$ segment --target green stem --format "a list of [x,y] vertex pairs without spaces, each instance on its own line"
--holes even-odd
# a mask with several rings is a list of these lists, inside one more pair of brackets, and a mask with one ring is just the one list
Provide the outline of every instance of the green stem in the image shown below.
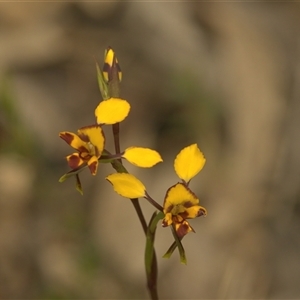
[[[155,250],[153,245],[153,258],[151,261],[151,266],[150,270],[151,270],[147,277],[147,287],[150,294],[152,300],[158,300],[157,285],[157,274],[158,270],[157,265],[157,259]],[[138,216],[144,232],[147,238],[147,233],[148,227],[144,216],[141,209],[138,199],[137,198],[135,199],[130,199]],[[111,163],[113,167],[118,173],[128,173],[127,169],[123,166],[122,162],[119,161],[119,160],[115,160]]]
[[[153,245],[153,258],[151,261],[151,271],[147,277],[147,286],[152,300],[158,300],[157,287],[157,260],[155,250]],[[113,69],[111,74],[112,78],[108,83],[109,97],[120,98],[120,85],[117,67],[115,61],[113,64]],[[144,232],[147,238],[147,233],[148,227],[146,223],[145,218],[142,212],[138,199],[130,199],[135,209],[141,224]],[[120,153],[120,128],[119,123],[112,125],[115,149],[116,153]],[[118,173],[128,173],[126,169],[123,165],[121,159],[113,161],[112,165]]]
[[[157,224],[164,216],[164,215],[161,211],[160,213],[154,212],[149,223],[147,230],[146,238],[145,259],[145,263],[147,279],[148,288],[151,296],[151,299],[158,299],[157,286],[157,272],[158,272],[157,268],[156,257],[154,247],[155,234],[156,232]],[[152,262],[155,261],[155,263]]]

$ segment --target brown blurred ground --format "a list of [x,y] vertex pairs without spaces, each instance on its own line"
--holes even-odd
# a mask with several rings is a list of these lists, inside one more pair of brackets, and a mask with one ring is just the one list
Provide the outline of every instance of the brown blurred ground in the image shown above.
[[[75,298],[118,299],[147,298],[143,265],[144,237],[131,204],[114,193],[103,177],[113,171],[109,166],[102,166],[97,178],[93,178],[86,171],[83,176],[84,197],[75,192],[72,179],[60,185],[57,179],[68,170],[64,157],[72,150],[58,138],[58,132],[64,130],[73,131],[94,121],[93,112],[100,99],[96,79],[94,58],[101,62],[104,49],[110,45],[117,53],[123,71],[122,96],[132,104],[131,113],[122,125],[122,146],[138,145],[157,149],[163,155],[164,163],[148,171],[129,167],[132,172],[143,180],[150,194],[161,203],[167,188],[177,181],[172,164],[175,156],[182,147],[197,142],[207,157],[207,166],[190,184],[208,210],[208,217],[191,221],[197,234],[190,234],[183,240],[188,258],[188,266],[180,265],[177,253],[169,260],[160,259],[172,241],[170,230],[159,228],[157,234],[157,252],[159,259],[159,292],[163,299],[246,298],[286,299],[300,297],[300,235],[300,141],[299,137],[300,121],[300,7],[298,3],[140,3],[136,2],[86,3],[21,3],[0,3],[0,294],[0,298],[70,299]],[[146,203],[142,204],[148,219],[154,209]]]

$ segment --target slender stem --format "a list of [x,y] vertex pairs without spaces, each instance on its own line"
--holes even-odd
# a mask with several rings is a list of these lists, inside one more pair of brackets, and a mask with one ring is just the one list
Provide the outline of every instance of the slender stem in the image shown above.
[[157,260],[155,250],[153,245],[153,258],[151,268],[151,274],[148,278],[147,276],[147,286],[152,300],[157,300],[159,299],[158,295],[157,286],[157,275],[158,271],[157,264]]
[[132,204],[133,204],[134,207],[139,219],[142,226],[143,230],[146,235],[147,232],[147,224],[143,214],[140,206],[139,201],[138,199],[130,199]]
[[151,286],[148,285],[148,287],[150,294],[152,300],[157,300],[159,299],[158,296],[156,285],[155,287]]
[[113,124],[112,128],[113,132],[113,136],[114,140],[115,150],[116,154],[119,154],[121,152],[120,149],[120,141],[119,136],[120,128],[119,123],[115,123],[117,124]]
[[[153,259],[151,265],[151,272],[147,278],[147,286],[152,300],[158,300],[157,287],[157,260],[155,250],[153,245]],[[120,96],[120,85],[118,73],[118,69],[116,65],[116,60],[113,63],[113,69],[111,75],[111,79],[108,84],[109,93],[110,97],[114,97],[119,98]],[[130,199],[135,209],[141,224],[144,232],[147,238],[147,231],[148,227],[144,216],[141,209],[138,199]],[[115,148],[116,154],[120,153],[120,128],[119,123],[112,125],[114,141]],[[118,172],[124,172],[128,173],[124,167],[121,159],[113,161],[112,165],[116,170]]]
[[[147,287],[150,294],[152,300],[158,300],[157,283],[157,275],[158,271],[157,264],[157,259],[155,250],[153,245],[153,258],[151,264],[151,272],[147,278]],[[146,221],[141,209],[138,199],[130,199],[138,216],[144,232],[147,237],[147,233],[148,227]],[[127,169],[123,166],[122,162],[118,160],[114,160],[111,164],[116,171],[120,173],[128,173]],[[149,196],[149,198],[153,200],[158,206],[159,204],[157,203]],[[160,210],[162,210],[162,207],[156,207]],[[149,199],[147,200],[151,202]]]
[[163,207],[159,204],[152,198],[150,196],[146,191],[145,195],[146,193],[145,199],[146,199],[154,206],[160,211],[163,211]]
[[[108,84],[109,93],[110,97],[120,98],[120,84],[118,76],[118,70],[116,69],[116,65],[114,65],[115,67],[112,71],[111,75],[112,75],[111,81]],[[112,125],[113,136],[114,140],[115,150],[116,153],[120,153],[120,137],[119,139],[120,133],[120,127],[119,123],[117,123]]]
[[152,216],[149,223],[147,230],[146,238],[145,259],[145,264],[147,277],[147,281],[148,287],[151,297],[151,299],[158,299],[157,286],[157,274],[158,272],[157,267],[157,263],[154,264],[153,261],[154,259],[156,262],[156,256],[154,250],[154,244],[157,225],[158,221],[162,219],[164,215],[162,212],[158,213],[155,211]]

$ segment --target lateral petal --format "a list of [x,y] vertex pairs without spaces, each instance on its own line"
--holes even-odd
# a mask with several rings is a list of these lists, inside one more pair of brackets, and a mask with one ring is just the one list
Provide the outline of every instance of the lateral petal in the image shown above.
[[188,182],[196,175],[200,172],[204,165],[206,160],[203,154],[198,147],[197,144],[193,144],[181,150],[179,154],[177,156],[174,162],[174,167],[175,171],[179,178],[186,182]]
[[126,159],[131,163],[139,167],[148,168],[153,166],[157,164],[158,163],[163,161],[160,155],[157,151],[148,148],[136,147],[131,147],[127,148],[122,156],[122,157]]
[[86,152],[88,151],[86,145],[86,144],[80,137],[73,133],[71,132],[66,131],[58,133],[60,138],[61,138],[72,147],[80,152]]
[[142,182],[136,178],[136,177],[131,174],[123,173],[115,173],[106,177],[107,180],[112,184],[115,191],[116,192],[123,197],[132,199],[135,198],[141,198],[145,196],[145,193],[146,189]]
[[102,101],[97,107],[95,111],[95,113],[96,119],[98,124],[114,124],[122,121],[126,118],[129,113],[130,109],[130,104],[125,100],[118,98],[110,98],[110,99]]
[[207,212],[205,208],[201,206],[197,205],[195,206],[193,206],[186,209],[186,213],[185,218],[190,219],[195,218],[201,216],[206,216],[207,214]]

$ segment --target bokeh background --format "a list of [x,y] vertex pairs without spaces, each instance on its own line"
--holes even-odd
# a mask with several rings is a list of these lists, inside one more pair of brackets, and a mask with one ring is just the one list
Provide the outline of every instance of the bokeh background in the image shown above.
[[[181,148],[196,142],[205,154],[208,163],[190,185],[208,211],[208,217],[190,221],[197,232],[186,236],[183,241],[188,259],[188,266],[180,265],[177,251],[169,260],[161,258],[173,240],[169,228],[158,228],[156,241],[159,269],[159,294],[162,299],[254,299],[284,299],[300,297],[300,138],[300,3],[251,2],[246,3],[196,2],[87,2],[27,3],[0,3],[0,298],[4,299],[89,299],[148,299],[143,261],[145,241],[141,227],[130,202],[114,193],[105,176],[113,171],[109,165],[102,165],[95,178],[86,171],[82,176],[84,196],[75,191],[73,179],[60,184],[57,179],[69,169],[64,158],[72,149],[57,136],[59,131],[75,131],[80,127],[94,122],[94,110],[101,98],[96,80],[95,59],[102,63],[104,49],[111,45],[117,54],[123,73],[122,96],[131,103],[132,111],[121,127],[121,144],[123,148],[133,145],[155,148],[163,157],[165,162],[149,170],[127,167],[144,182],[148,191],[159,203],[163,202],[166,189],[177,182],[173,167],[174,158]],[[154,208],[141,201],[148,220]]]

